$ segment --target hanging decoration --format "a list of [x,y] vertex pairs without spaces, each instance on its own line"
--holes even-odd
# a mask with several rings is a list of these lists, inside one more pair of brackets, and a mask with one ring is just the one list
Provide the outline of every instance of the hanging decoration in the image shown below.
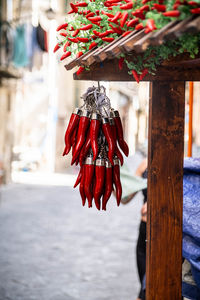
[[72,158],[71,165],[75,164],[80,166],[80,170],[76,181],[74,187],[78,186],[84,207],[87,198],[88,202],[88,207],[92,207],[92,203],[93,197],[96,206],[99,211],[102,206],[102,210],[106,210],[106,206],[113,190],[113,184],[115,189],[117,204],[119,207],[121,201],[122,189],[120,179],[120,164],[123,165],[123,156],[120,150],[128,157],[129,149],[127,144],[124,139],[122,124],[119,113],[111,107],[110,101],[103,86],[88,88],[87,92],[82,97],[84,103],[80,108],[76,108],[72,114],[67,127],[65,135],[65,148],[63,154],[63,156],[68,154],[72,148]]
[[[135,30],[137,31],[144,30],[146,34],[155,30],[160,29],[173,20],[183,20],[191,16],[195,16],[200,15],[200,0],[193,1],[185,0],[108,0],[104,1],[98,0],[85,0],[80,2],[70,3],[71,9],[68,13],[68,17],[65,23],[57,27],[58,37],[58,42],[54,48],[54,52],[61,48],[64,52],[60,59],[62,60],[68,57],[79,57],[91,49],[105,45],[115,40],[120,36],[126,36]],[[126,63],[129,69],[129,74],[134,77],[137,82],[141,80],[149,73],[154,74],[156,67],[162,63],[162,61],[184,52],[189,52],[191,57],[194,57],[199,51],[200,35],[186,34],[174,41],[169,41],[162,45],[148,48],[144,54],[136,57],[121,54],[119,57],[119,69],[123,69],[123,63]],[[81,67],[77,71],[78,76],[86,67]]]

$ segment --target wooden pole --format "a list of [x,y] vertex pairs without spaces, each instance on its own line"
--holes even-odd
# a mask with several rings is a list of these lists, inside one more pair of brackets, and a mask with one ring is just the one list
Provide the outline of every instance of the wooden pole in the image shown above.
[[189,116],[188,133],[188,155],[187,155],[188,157],[192,157],[192,150],[193,134],[193,82],[189,82]]
[[185,86],[184,82],[178,82],[168,81],[162,82],[159,81],[151,83],[150,93],[149,124],[148,166],[148,211],[147,234],[147,261],[146,284],[146,300],[181,300],[181,282],[182,260],[182,230],[183,186],[183,164],[184,142],[184,118],[185,96]]

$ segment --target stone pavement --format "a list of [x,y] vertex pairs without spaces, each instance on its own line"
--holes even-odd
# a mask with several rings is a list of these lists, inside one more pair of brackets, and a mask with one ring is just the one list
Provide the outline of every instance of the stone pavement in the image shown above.
[[21,184],[12,184],[1,189],[0,212],[0,300],[135,300],[138,292],[138,281],[135,258],[135,249],[140,215],[141,199],[139,195],[128,205],[117,208],[114,197],[110,200],[107,211],[98,211],[94,208],[90,209],[82,207],[78,191],[70,187],[29,185]]

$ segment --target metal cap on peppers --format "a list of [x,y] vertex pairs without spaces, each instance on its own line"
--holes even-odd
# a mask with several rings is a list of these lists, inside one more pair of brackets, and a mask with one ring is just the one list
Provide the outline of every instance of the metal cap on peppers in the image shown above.
[[111,111],[110,115],[112,116],[110,117],[119,117],[119,113],[116,109],[115,111]]
[[119,165],[119,160],[120,159],[116,158],[114,160],[114,165]]
[[90,111],[86,110],[83,110],[81,116],[82,117],[88,117],[89,118],[91,114]]
[[105,117],[103,118],[102,119],[102,123],[105,124],[109,123],[109,118]]
[[94,120],[101,120],[101,115],[97,113],[92,113],[91,119]]
[[75,114],[80,115],[82,114],[82,110],[79,108],[75,108],[76,109],[72,112]]
[[106,159],[101,158],[99,159],[97,159],[95,163],[96,166],[105,166],[106,165],[105,160]]
[[84,164],[89,165],[93,165],[94,164],[93,157],[89,156],[91,157],[87,157]]
[[112,168],[112,164],[107,160],[106,161],[106,168]]

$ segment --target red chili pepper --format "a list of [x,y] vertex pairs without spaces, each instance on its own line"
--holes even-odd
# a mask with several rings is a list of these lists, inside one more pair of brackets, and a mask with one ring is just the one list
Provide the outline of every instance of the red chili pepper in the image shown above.
[[70,14],[74,13],[74,10],[72,9],[67,13]]
[[74,150],[76,145],[76,141],[77,137],[78,127],[76,127],[73,132],[71,138],[72,152],[72,156],[74,154]]
[[80,118],[81,110],[76,108],[74,112],[72,114],[69,121],[68,126],[66,130],[65,137],[65,149],[63,153],[63,156],[68,154],[70,150],[72,145],[71,138],[72,134],[76,127],[78,127],[79,122]]
[[191,9],[190,12],[193,14],[200,14],[200,8],[193,8],[195,9]]
[[82,199],[82,205],[84,206],[86,201],[85,190],[84,192],[85,180],[85,165],[83,165],[82,170],[82,174],[80,183],[79,187],[79,191]]
[[92,17],[96,14],[92,12],[88,13],[85,17],[87,18]]
[[113,179],[116,191],[116,193],[117,205],[119,206],[121,201],[122,189],[120,178],[120,174],[119,161],[118,159],[115,159],[114,162]]
[[114,33],[113,30],[106,30],[105,32],[101,33],[99,33],[99,37],[102,38],[108,36],[110,34]]
[[90,29],[94,26],[91,24],[87,24],[89,25],[86,25],[81,28],[80,29],[80,30],[84,30],[85,31]]
[[113,30],[114,32],[120,35],[123,33],[122,29],[119,27],[115,27],[111,25],[113,24],[109,24],[109,25]]
[[77,141],[76,145],[72,159],[71,165],[72,164],[73,166],[73,164],[76,160],[79,155],[80,152],[83,145],[85,141],[85,137],[90,121],[90,117],[89,119],[90,114],[89,111],[85,110],[84,110],[80,118],[78,130],[77,137]]
[[93,192],[92,189],[92,183],[94,175],[94,172],[95,168],[94,163],[92,159],[92,157],[88,157],[86,160],[84,165],[85,173],[84,189],[85,195],[88,200],[88,206],[89,208],[92,207]]
[[67,47],[68,47],[72,44],[68,41],[67,41],[64,46],[63,49],[64,53],[65,52],[67,51]]
[[[113,118],[110,118],[110,123],[113,136],[114,140],[117,141],[117,129],[114,121]],[[118,147],[117,142],[116,144],[115,153],[118,158],[119,158],[121,165],[122,166],[124,162],[123,156],[120,151]]]
[[149,31],[153,31],[153,30],[157,29],[155,25],[155,23],[153,19],[148,19],[146,25],[146,26]]
[[67,35],[67,33],[62,33],[64,32],[60,33],[60,36],[66,37]]
[[61,44],[57,43],[54,48],[53,52],[55,53],[60,47],[60,45]]
[[127,27],[134,27],[137,23],[138,25],[139,19],[139,18],[136,18],[131,20],[127,23]]
[[83,52],[81,51],[76,54],[76,58],[78,58],[83,55]]
[[93,30],[93,33],[98,37],[100,33],[101,32],[99,32],[95,30]]
[[116,146],[116,141],[113,136],[111,127],[108,118],[103,118],[102,121],[102,130],[106,139],[106,140],[108,144],[108,157],[112,165],[114,165],[113,158],[115,152]]
[[132,31],[127,31],[123,33],[122,36],[124,37],[130,34]]
[[189,1],[188,4],[192,6],[198,6],[199,4],[197,2],[193,1]]
[[110,42],[109,43],[115,40],[114,38],[110,37],[103,37],[102,40],[106,42]]
[[88,131],[86,140],[81,150],[79,157],[79,162],[80,166],[81,166],[90,148],[91,144],[90,136],[90,132]]
[[89,38],[79,37],[77,37],[78,41],[86,43],[89,41]]
[[122,15],[120,11],[115,14],[114,18],[112,18],[112,22],[114,22],[121,18],[121,14]]
[[148,70],[146,67],[144,70],[143,68],[142,75],[141,73],[139,79],[140,81],[148,74]]
[[180,15],[180,11],[176,10],[172,11],[168,11],[163,13],[164,16],[169,17],[179,17]]
[[106,210],[106,206],[109,199],[111,195],[113,188],[113,176],[112,172],[113,174],[112,166],[109,161],[106,161],[106,168],[105,185],[105,190],[103,195],[102,204],[102,210]]
[[117,133],[117,139],[120,147],[123,152],[127,157],[129,153],[129,149],[127,144],[124,139],[122,123],[121,122],[120,116],[118,111],[115,111],[111,113],[111,115],[114,119],[115,125],[116,125]]
[[72,36],[74,37],[77,36],[80,30],[78,29],[76,29],[73,34]]
[[83,167],[81,167],[78,175],[76,181],[74,185],[74,188],[76,188],[80,182],[81,180]]
[[97,43],[96,42],[92,42],[89,46],[89,50],[90,50],[97,46]]
[[78,43],[78,39],[76,38],[72,38],[68,37],[68,40],[74,43]]
[[85,68],[81,66],[80,66],[76,73],[78,75],[79,75],[83,72]]
[[70,1],[70,5],[72,9],[75,13],[78,13],[78,8],[71,2]]
[[134,8],[133,7],[133,2],[131,1],[128,3],[120,6],[120,9],[124,10],[125,9],[126,10]]
[[58,26],[56,30],[57,31],[59,31],[63,29],[66,29],[68,25],[68,23],[64,23],[64,24]]
[[136,11],[132,12],[132,15],[139,18],[143,20],[145,19],[145,17],[143,13],[144,12],[141,12],[138,8]]
[[98,210],[100,210],[100,199],[103,193],[104,186],[105,172],[105,160],[103,159],[98,159],[96,160],[95,171],[95,178],[96,178],[94,190],[94,198],[95,204]]
[[131,71],[133,76],[135,79],[138,84],[139,82],[139,78],[138,73],[134,70]]
[[125,13],[122,13],[122,16],[120,22],[120,26],[123,27],[124,26],[126,21],[128,17],[128,13],[127,12],[123,12]]
[[79,7],[86,7],[89,5],[85,2],[78,2],[74,4],[76,5],[74,6]]
[[165,12],[166,10],[166,5],[162,5],[160,4],[154,3],[154,8],[159,12]]
[[138,23],[140,24],[136,25],[135,30],[140,30],[144,29],[144,27],[142,23]]
[[108,16],[110,18],[114,18],[114,15],[110,13],[104,12],[106,11],[101,11],[102,14]]
[[146,11],[146,12],[149,11],[150,7],[149,9],[149,5],[145,5],[141,7],[140,10],[141,12]]
[[61,56],[60,61],[61,61],[70,56],[71,56],[71,52],[69,51],[67,52]]
[[103,19],[99,16],[94,16],[96,17],[89,17],[88,19],[89,21],[98,22],[102,20]]
[[90,126],[90,135],[91,145],[93,153],[93,160],[96,160],[98,153],[98,137],[101,124],[101,118],[99,114],[95,113],[93,113],[92,116]]
[[120,70],[122,70],[123,69],[124,57],[120,57],[118,64]]

